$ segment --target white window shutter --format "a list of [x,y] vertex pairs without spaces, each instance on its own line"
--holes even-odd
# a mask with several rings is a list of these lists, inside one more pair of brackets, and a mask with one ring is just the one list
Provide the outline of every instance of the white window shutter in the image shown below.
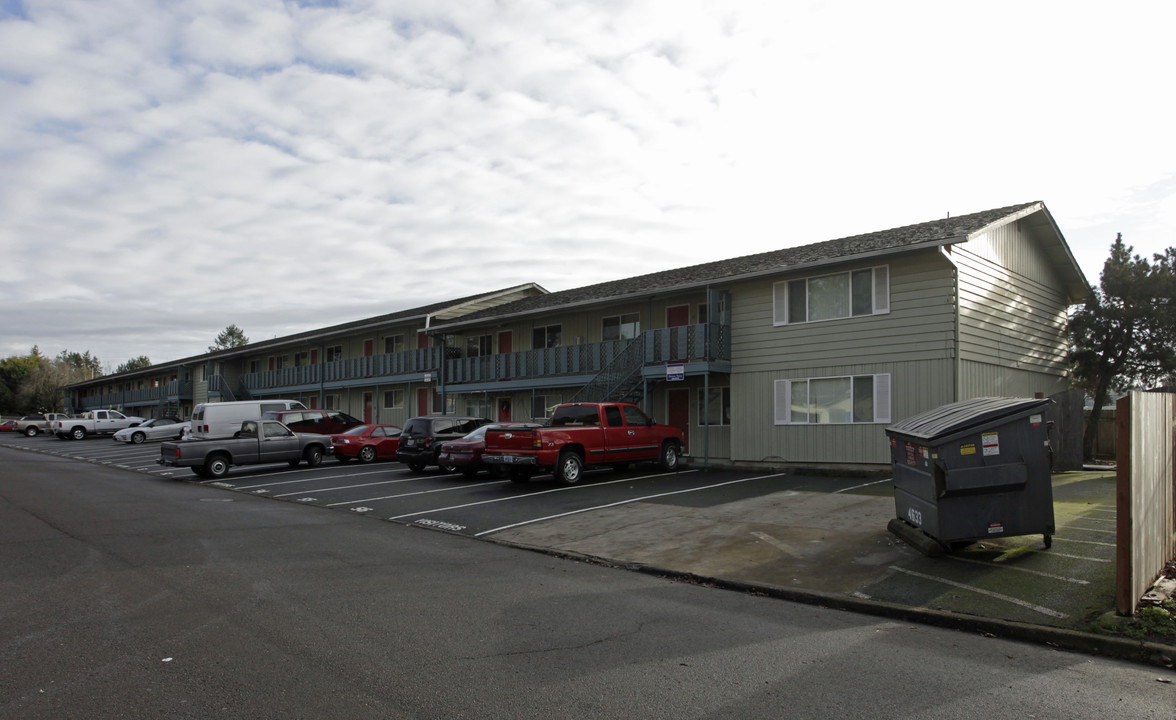
[[874,268],[874,314],[889,313],[890,309],[889,298],[889,279],[888,266],[879,266]]
[[874,420],[878,423],[891,423],[891,374],[879,374],[874,376]]
[[774,389],[775,395],[775,424],[779,425],[784,424],[789,424],[791,416],[791,384],[789,380],[776,380]]
[[773,325],[780,325],[786,324],[788,320],[788,310],[787,305],[788,291],[787,293],[788,285],[787,281],[778,282],[773,285]]

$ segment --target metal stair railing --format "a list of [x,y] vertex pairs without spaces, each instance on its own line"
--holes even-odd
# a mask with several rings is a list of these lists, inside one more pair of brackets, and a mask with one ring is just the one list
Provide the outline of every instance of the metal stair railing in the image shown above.
[[629,341],[596,376],[573,395],[569,402],[602,402],[617,401],[621,398],[630,396],[636,387],[640,387],[641,373],[643,362],[643,345],[639,338]]

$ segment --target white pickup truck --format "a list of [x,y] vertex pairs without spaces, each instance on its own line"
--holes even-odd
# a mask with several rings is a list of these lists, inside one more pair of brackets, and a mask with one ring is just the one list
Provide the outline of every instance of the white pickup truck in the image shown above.
[[143,417],[126,416],[116,410],[96,410],[84,412],[80,417],[67,418],[54,421],[51,427],[53,434],[62,439],[83,440],[89,435],[111,435],[119,430],[138,425],[146,421]]

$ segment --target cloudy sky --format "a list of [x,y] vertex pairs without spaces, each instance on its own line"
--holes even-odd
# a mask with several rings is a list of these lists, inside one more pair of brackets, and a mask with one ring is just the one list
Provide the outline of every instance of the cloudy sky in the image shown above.
[[200,354],[230,322],[255,341],[531,281],[553,290],[1038,200],[1046,202],[1092,284],[1117,232],[1145,256],[1176,244],[1175,2],[1158,2],[794,2],[784,0],[0,0],[0,355],[88,350],[112,367],[140,354],[159,362]]

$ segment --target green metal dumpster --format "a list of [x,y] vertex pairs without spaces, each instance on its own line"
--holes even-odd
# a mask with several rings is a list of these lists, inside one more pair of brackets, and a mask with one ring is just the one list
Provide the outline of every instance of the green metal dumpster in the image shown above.
[[1045,546],[1050,548],[1055,531],[1050,466],[1051,462],[1046,414],[1053,402],[1047,399],[979,398],[942,406],[886,427],[891,449],[896,516],[887,527],[928,555],[936,555],[957,545],[984,539],[1042,533]]

